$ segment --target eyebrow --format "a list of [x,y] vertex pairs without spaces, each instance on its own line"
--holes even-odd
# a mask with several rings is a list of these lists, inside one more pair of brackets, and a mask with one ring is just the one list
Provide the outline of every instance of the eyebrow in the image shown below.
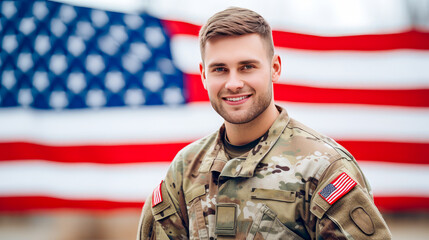
[[257,60],[243,60],[245,61],[240,61],[239,64],[241,65],[250,64],[254,63],[252,64],[258,64],[261,62]]
[[208,68],[219,67],[223,67],[227,65],[223,63],[213,63],[209,65]]
[[[259,64],[260,62],[260,61],[253,59],[249,59],[251,60],[245,60],[241,61],[238,63],[239,65],[254,64]],[[212,64],[208,65],[208,68],[219,67],[223,67],[227,65],[224,63],[218,63],[214,62],[216,63],[210,63]]]

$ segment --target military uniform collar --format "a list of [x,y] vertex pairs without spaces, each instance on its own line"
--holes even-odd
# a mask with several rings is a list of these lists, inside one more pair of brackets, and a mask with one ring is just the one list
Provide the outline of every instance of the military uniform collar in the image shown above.
[[276,120],[254,148],[250,150],[245,161],[241,158],[235,158],[228,160],[225,151],[222,140],[225,133],[225,125],[222,125],[217,134],[215,141],[207,152],[199,169],[200,172],[208,172],[212,170],[212,165],[215,160],[224,161],[226,162],[225,166],[221,172],[220,177],[245,177],[247,178],[252,177],[257,166],[277,141],[283,132],[289,122],[290,119],[285,109],[276,105],[276,106],[280,113]]

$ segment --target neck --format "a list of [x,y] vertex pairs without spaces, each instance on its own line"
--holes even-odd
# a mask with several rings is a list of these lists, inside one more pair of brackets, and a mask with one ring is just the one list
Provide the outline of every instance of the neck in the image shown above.
[[255,140],[264,134],[269,129],[276,119],[279,113],[273,102],[272,102],[268,108],[256,118],[250,122],[243,124],[233,124],[225,121],[225,127],[227,136],[230,143],[237,146],[243,145],[251,142]]

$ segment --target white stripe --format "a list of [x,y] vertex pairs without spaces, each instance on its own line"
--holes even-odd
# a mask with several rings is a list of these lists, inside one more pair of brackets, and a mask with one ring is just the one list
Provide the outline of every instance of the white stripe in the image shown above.
[[[358,51],[318,51],[298,50],[282,48],[276,48],[276,52],[281,56],[283,69],[280,81],[282,83],[332,88],[381,89],[400,89],[429,88],[429,67],[429,51],[417,50],[400,50],[368,52]],[[197,36],[178,35],[172,38],[172,54],[174,63],[184,72],[191,74],[199,74],[199,70],[198,65],[201,61]]]
[[144,164],[120,164],[116,165],[96,164],[69,164],[41,161],[11,161],[11,162],[0,162],[0,196],[24,196],[28,195],[33,196],[48,196],[69,199],[97,199],[117,201],[144,201],[165,175],[168,167],[168,163]]
[[[41,161],[0,162],[0,197],[15,196],[48,196],[69,199],[101,199],[115,201],[144,201],[152,192],[154,188],[166,174],[168,164],[124,164],[116,165],[94,164],[65,164]],[[429,166],[400,164],[376,163],[363,162],[360,165],[371,184],[375,196],[416,196],[429,197]]]
[[127,108],[100,109],[99,111],[89,110],[66,111],[60,112],[17,109],[0,109],[0,141],[31,141],[56,145],[77,144],[81,145],[93,143],[102,144],[122,143],[157,142],[177,142],[195,140],[216,130],[222,122],[220,117],[207,105],[191,107],[146,107],[137,109]]
[[[222,120],[212,108],[209,103],[202,103],[178,107],[146,107],[137,109],[127,108],[117,108],[101,109],[97,111],[90,110],[54,111],[41,111],[17,108],[4,109],[0,110],[0,142],[25,141],[54,145],[117,144],[138,143],[173,142],[191,141],[204,136],[216,130],[221,126]],[[409,108],[354,105],[304,104],[279,102],[280,105],[285,106],[290,116],[319,132],[338,140],[365,140],[429,142],[429,129],[426,125],[429,121],[429,108]]]
[[[335,183],[334,185],[336,188],[336,190],[332,193],[330,195],[327,199],[328,203],[329,202],[342,191],[343,187],[343,185],[348,183],[347,179],[345,179],[343,178],[339,184],[337,182],[337,186]],[[346,176],[342,176],[344,177]]]
[[327,199],[329,203],[332,203],[335,198],[336,198],[343,193],[348,191],[350,188],[354,183],[351,179],[346,179],[343,186],[340,187]]
[[[160,18],[190,22],[201,25],[213,14],[230,6],[238,6],[251,9],[261,14],[270,23],[273,28],[299,32],[326,35],[337,35],[364,34],[384,32],[395,32],[411,28],[413,23],[421,27],[428,26],[428,17],[425,11],[412,11],[417,16],[410,22],[410,9],[426,9],[427,5],[425,1],[383,0],[364,0],[354,1],[328,0],[322,1],[314,0],[300,1],[274,0],[264,1],[263,6],[259,0],[226,0],[206,1],[202,2],[198,0],[161,0],[153,1],[131,0],[118,1],[112,0],[54,0],[54,1],[118,12],[132,13],[145,11]],[[373,11],[373,9],[383,9],[383,11]]]
[[345,174],[343,174],[339,177],[341,178],[339,178],[333,183],[331,183],[335,186],[336,186],[337,189],[339,187],[335,185],[338,185],[339,181],[340,182],[346,177]]
[[[420,196],[429,197],[429,166],[425,165],[403,164],[398,164],[375,162],[360,162],[359,164],[364,174],[369,181],[375,196]],[[394,151],[394,149],[390,149],[390,151]]]
[[[410,8],[404,8],[405,1],[399,0],[364,0],[354,1],[328,0],[324,1],[312,0],[303,1],[283,0],[272,0],[261,2],[257,0],[218,0],[214,1],[184,0],[173,1],[169,0],[152,1],[147,7],[148,12],[160,18],[178,20],[194,23],[200,25],[204,24],[211,15],[230,6],[237,6],[251,9],[261,14],[271,25],[273,29],[282,29],[297,32],[302,32],[323,35],[338,35],[361,34],[388,32],[395,32],[411,28],[411,24],[409,18],[409,9],[414,8],[418,9],[427,7],[423,1],[406,2]],[[415,23],[428,26],[428,16],[423,12],[415,19]],[[375,9],[383,9],[383,11],[372,11]]]
[[429,120],[429,109],[425,108],[386,107],[357,105],[337,104],[314,104],[292,103],[283,103],[279,103],[286,108],[290,116],[305,124],[315,130],[332,138],[340,140],[371,140],[425,142],[429,142],[429,128],[426,127]]
[[49,0],[52,1],[58,2],[84,7],[95,8],[109,11],[127,13],[138,13],[144,10],[146,4],[145,1],[137,0],[123,0],[119,1],[115,0],[93,0],[89,1],[85,0]]
[[346,186],[338,191],[335,195],[335,196],[330,197],[329,202],[330,203],[331,203],[342,194],[347,193],[353,185],[355,183],[353,182],[348,181]]

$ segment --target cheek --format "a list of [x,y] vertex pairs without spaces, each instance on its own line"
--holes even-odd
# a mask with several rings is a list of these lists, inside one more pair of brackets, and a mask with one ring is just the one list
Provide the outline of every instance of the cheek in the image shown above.
[[248,83],[252,86],[251,87],[257,90],[262,90],[266,89],[270,86],[271,82],[271,75],[269,73],[265,73],[253,76],[250,82]]
[[216,83],[216,81],[207,81],[206,83],[207,91],[210,97],[211,96],[216,96],[220,90],[221,88],[220,84]]

